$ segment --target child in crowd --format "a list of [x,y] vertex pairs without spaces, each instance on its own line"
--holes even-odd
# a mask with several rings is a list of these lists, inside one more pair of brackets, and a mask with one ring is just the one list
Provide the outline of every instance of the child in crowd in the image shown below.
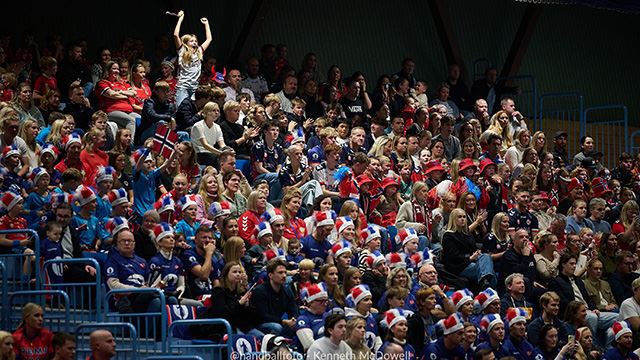
[[[53,221],[48,221],[45,230],[46,237],[42,240],[41,247],[41,258],[43,263],[49,260],[62,259],[63,257],[63,250],[61,242],[62,232],[62,226],[60,223]],[[62,283],[64,280],[62,272],[62,264],[54,264],[45,268],[46,272],[46,279],[48,284],[55,284]]]
[[42,165],[41,167],[49,174],[50,178],[49,186],[49,190],[52,190],[60,185],[62,181],[62,173],[54,168],[55,163],[59,154],[58,149],[54,146],[50,144],[47,144],[41,148],[40,153],[40,161]]
[[96,199],[97,202],[95,215],[101,224],[104,224],[111,215],[112,211],[112,207],[107,197],[113,187],[113,183],[115,170],[112,166],[99,167],[96,173],[96,186],[97,190]]
[[41,225],[40,220],[44,216],[49,204],[51,196],[48,187],[50,183],[50,176],[45,169],[38,167],[32,171],[29,177],[30,182],[33,187],[24,204],[24,213],[29,227],[35,230],[39,230]]
[[133,174],[134,204],[134,213],[137,218],[141,219],[144,213],[152,208],[156,200],[155,193],[156,183],[162,171],[176,156],[175,150],[170,157],[159,167],[154,170],[154,162],[149,149],[137,150],[132,156],[134,160],[135,166]]
[[[20,216],[23,210],[24,199],[19,195],[10,191],[6,191],[0,199],[0,204],[7,213],[0,218],[0,230],[16,230],[27,229],[27,223],[26,219]],[[34,251],[29,247],[33,245],[32,241],[26,233],[9,234],[0,235],[0,254],[14,254],[33,255]],[[31,268],[30,264],[33,259],[26,255],[23,265],[23,280],[27,280],[31,273]]]
[[165,222],[155,225],[153,232],[154,239],[158,247],[158,253],[149,260],[149,268],[150,274],[149,281],[150,287],[160,288],[164,293],[168,304],[178,304],[185,290],[185,283],[184,268],[182,262],[179,257],[174,255],[175,244],[175,240],[173,228]]
[[186,195],[180,200],[180,204],[182,211],[182,219],[176,225],[175,232],[178,237],[178,243],[182,246],[184,242],[191,247],[195,246],[194,238],[197,230],[200,226],[200,222],[196,221],[197,205],[195,198],[196,195]]
[[96,211],[97,203],[96,194],[89,188],[84,186],[80,186],[73,197],[80,209],[71,220],[71,227],[78,231],[79,242],[85,256],[94,258],[99,261],[106,262],[106,254],[99,251],[105,248],[106,242],[110,237],[103,225],[101,225],[97,217],[92,214]]
[[287,252],[285,258],[288,265],[287,268],[289,270],[296,270],[299,268],[299,264],[305,257],[300,253],[301,245],[300,240],[295,238],[290,240],[289,240]]

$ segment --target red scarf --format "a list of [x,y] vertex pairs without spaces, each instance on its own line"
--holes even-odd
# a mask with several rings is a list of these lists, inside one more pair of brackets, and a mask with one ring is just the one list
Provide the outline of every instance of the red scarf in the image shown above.
[[422,205],[415,199],[412,200],[414,222],[426,225],[427,227],[427,234],[431,232],[432,221],[431,220],[431,214],[429,211],[425,211],[425,206]]

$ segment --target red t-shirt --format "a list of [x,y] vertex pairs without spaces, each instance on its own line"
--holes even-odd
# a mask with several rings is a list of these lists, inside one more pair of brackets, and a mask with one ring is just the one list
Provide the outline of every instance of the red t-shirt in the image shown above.
[[33,90],[37,92],[42,95],[46,94],[47,91],[51,89],[57,89],[57,81],[55,77],[47,77],[43,75],[41,75],[35,80]]
[[289,240],[296,238],[299,240],[306,236],[307,236],[307,231],[305,222],[301,219],[296,217],[291,219],[290,223],[285,226],[283,237]]
[[151,94],[151,90],[148,84],[144,83],[143,83],[141,88],[137,88],[134,90],[136,94],[136,96],[134,97],[130,97],[129,100],[132,105],[144,106],[143,105],[145,100],[150,98]]
[[101,79],[97,84],[95,89],[95,93],[99,100],[100,109],[108,113],[115,111],[122,111],[128,113],[133,112],[133,108],[129,100],[130,99],[112,99],[105,96],[106,91],[110,89],[113,90],[127,90],[129,87],[129,85],[123,82],[111,82],[105,79]]
[[86,185],[91,186],[95,185],[95,178],[97,171],[98,167],[104,167],[108,166],[109,162],[108,155],[107,153],[99,149],[93,152],[89,152],[83,149],[80,154],[80,159],[84,166],[86,171],[83,183]]

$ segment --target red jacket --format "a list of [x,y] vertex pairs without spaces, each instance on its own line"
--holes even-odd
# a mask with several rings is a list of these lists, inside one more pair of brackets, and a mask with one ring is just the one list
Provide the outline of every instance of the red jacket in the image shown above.
[[54,350],[52,345],[53,333],[49,330],[45,328],[41,329],[39,334],[32,339],[29,339],[24,333],[24,327],[21,327],[13,333],[14,345],[14,351],[16,355],[16,360],[47,360],[52,358],[54,354]]
[[251,244],[251,246],[258,244],[257,235],[258,234],[257,227],[261,221],[260,216],[253,211],[247,209],[238,219],[238,223],[239,231],[238,235],[243,239]]

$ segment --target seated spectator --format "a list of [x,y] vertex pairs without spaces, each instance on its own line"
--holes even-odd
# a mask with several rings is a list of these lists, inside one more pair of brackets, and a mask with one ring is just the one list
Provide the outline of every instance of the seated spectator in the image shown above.
[[615,339],[613,346],[604,355],[603,359],[625,359],[636,360],[640,358],[640,357],[633,352],[633,332],[626,321],[614,322],[611,328]]
[[640,279],[636,279],[631,283],[632,287],[633,295],[623,301],[620,307],[620,312],[618,317],[618,321],[626,321],[634,332],[638,332],[640,329]]
[[588,262],[587,267],[587,277],[584,279],[585,287],[589,295],[599,311],[611,311],[616,312],[618,308],[617,304],[608,281],[602,279],[603,267],[602,262],[595,258]]
[[542,315],[532,320],[527,327],[527,339],[533,344],[538,344],[540,341],[542,336],[541,329],[547,324],[553,325],[557,330],[557,338],[560,343],[566,343],[568,338],[567,326],[565,322],[561,320],[559,316],[560,304],[560,297],[554,292],[550,291],[543,294],[540,298],[539,303]]
[[116,343],[114,338],[110,331],[106,330],[94,330],[90,335],[91,359],[100,360],[109,360],[115,358],[116,354]]
[[578,346],[575,341],[566,344],[561,348],[559,348],[561,343],[559,342],[558,335],[559,329],[551,324],[545,324],[540,331],[540,339],[537,346],[533,352],[542,355],[546,359],[552,359],[559,360],[566,359],[567,357],[576,353]]
[[235,101],[230,101],[225,103],[224,108],[225,119],[220,124],[225,144],[231,147],[236,153],[236,158],[243,160],[249,160],[251,155],[251,147],[254,139],[258,137],[260,133],[260,128],[254,128],[252,129],[246,128],[242,125],[237,123],[240,113],[240,104]]
[[95,89],[96,95],[99,99],[100,109],[106,112],[109,117],[109,121],[113,121],[121,128],[129,128],[135,139],[136,119],[139,115],[135,112],[130,99],[136,96],[135,92],[126,82],[121,80],[120,69],[119,64],[114,61],[110,61],[106,64],[103,77],[96,85]]
[[510,273],[503,282],[507,292],[501,297],[501,316],[505,319],[507,309],[515,306],[526,311],[527,313],[526,320],[531,321],[534,316],[534,305],[525,299],[526,286],[524,276],[520,273]]
[[500,273],[501,278],[509,274],[516,273],[522,274],[527,285],[529,291],[533,291],[536,288],[542,288],[541,284],[537,284],[536,269],[536,262],[533,255],[533,246],[530,242],[530,237],[527,229],[518,229],[513,232],[511,237],[512,245],[504,254],[499,263]]
[[167,304],[174,305],[178,305],[185,292],[185,281],[184,266],[179,257],[174,254],[176,241],[173,228],[168,224],[164,222],[156,225],[153,230],[154,239],[158,247],[158,253],[149,260],[149,287],[160,287],[165,296]]
[[14,340],[12,334],[6,331],[0,330],[0,360],[15,360],[14,344]]
[[416,351],[411,344],[407,342],[407,317],[413,314],[413,312],[395,308],[386,311],[383,315],[383,319],[380,324],[387,329],[387,335],[385,341],[381,346],[380,351],[384,352],[387,347],[391,344],[396,344],[403,347],[403,354],[405,358],[410,359],[417,357]]
[[26,303],[22,309],[22,322],[13,334],[13,347],[16,355],[16,359],[22,359],[45,360],[50,359],[54,353],[54,348],[52,343],[53,337],[53,333],[48,329],[43,326],[44,315],[43,310],[39,305],[32,303]]
[[256,329],[260,315],[255,307],[250,304],[252,292],[247,290],[246,274],[244,272],[240,263],[232,261],[226,263],[220,276],[221,280],[218,285],[214,287],[211,296],[211,303],[204,312],[203,317],[208,318],[223,318],[228,320],[232,327],[233,331],[262,338],[264,334]]
[[306,352],[314,341],[324,336],[322,332],[324,323],[324,316],[327,309],[328,302],[328,296],[322,284],[312,284],[301,290],[300,295],[305,307],[298,319],[296,326],[296,343],[301,351]]
[[[526,338],[526,324],[528,316],[528,312],[526,310],[519,308],[509,307],[506,312],[505,320],[507,321],[509,330],[509,337],[505,340],[504,345],[510,354],[520,354],[525,359],[533,359],[534,347]],[[527,357],[523,354],[532,354]]]
[[494,288],[497,284],[493,266],[493,261],[489,254],[484,254],[477,248],[474,240],[467,232],[467,218],[464,210],[455,208],[451,213],[447,229],[443,237],[443,243],[442,264],[446,267],[447,271],[457,274],[470,280],[479,285],[479,288],[484,288],[488,286]]
[[[542,284],[547,284],[549,280],[558,275],[558,264],[560,256],[557,250],[558,240],[551,232],[543,231],[536,236],[536,246],[539,252],[533,256],[536,264],[537,278]],[[536,341],[531,343],[537,343]]]
[[57,332],[53,338],[52,343],[54,350],[54,356],[52,360],[76,360],[76,340],[74,336],[70,334],[63,332]]
[[314,341],[307,351],[306,353],[308,359],[320,358],[330,353],[332,356],[341,357],[347,359],[352,357],[352,351],[348,344],[344,341],[346,334],[346,320],[344,315],[340,314],[331,314],[324,319],[324,336]]
[[251,155],[252,163],[251,167],[253,176],[255,181],[263,179],[267,180],[270,186],[269,201],[274,201],[281,198],[282,187],[281,182],[279,177],[279,173],[285,161],[285,155],[282,146],[276,142],[279,132],[279,128],[276,122],[270,121],[261,128],[260,132],[262,136],[260,140],[255,141],[251,149]]
[[436,294],[432,288],[428,287],[418,290],[416,296],[416,302],[417,312],[412,316],[408,317],[407,342],[413,346],[417,354],[422,353],[426,344],[428,344],[437,340],[436,329],[436,324],[439,317],[435,316],[437,303]]
[[[187,272],[187,287],[191,290],[190,298],[199,302],[203,300],[203,296],[210,294],[212,288],[218,285],[220,278],[224,262],[221,254],[217,251],[212,229],[205,227],[201,227],[196,231],[194,240],[195,244],[193,248],[186,250],[181,254],[181,259]],[[226,261],[240,260],[227,257]]]
[[593,224],[595,233],[601,232],[602,233],[611,233],[611,225],[604,219],[606,211],[607,204],[605,200],[599,197],[595,197],[589,201],[589,211],[590,215],[589,219]]
[[[290,187],[298,188],[302,194],[301,203],[303,210],[303,214],[307,214],[313,205],[314,199],[323,194],[323,190],[319,182],[312,177],[313,171],[313,167],[306,165],[304,161],[304,157],[303,148],[299,146],[291,146],[284,152],[287,156],[282,167],[279,169],[279,182],[283,192],[286,193]],[[272,191],[278,190],[278,187],[272,187]]]
[[[625,234],[626,235],[624,239],[633,239],[638,231],[640,231],[640,224],[636,220],[640,212],[640,207],[635,200],[628,200],[622,207],[620,214],[620,218],[612,224],[612,232],[617,235]],[[620,249],[627,250],[630,241],[619,241]]]
[[44,126],[45,122],[42,114],[38,108],[34,105],[33,93],[31,85],[27,82],[23,82],[18,85],[17,90],[18,90],[15,99],[10,103],[17,113],[20,124],[29,118],[37,119],[39,126]]
[[372,357],[373,353],[365,343],[365,329],[366,323],[364,319],[359,317],[352,317],[347,320],[345,341],[352,351],[353,355],[356,359],[368,359]]
[[622,251],[617,253],[615,258],[616,262],[616,269],[609,277],[609,283],[617,304],[621,304],[625,300],[633,296],[633,293],[631,284],[635,279],[640,278],[640,274],[634,271],[637,267],[636,260],[631,252],[627,251]]
[[461,345],[464,334],[464,326],[462,321],[457,314],[454,313],[447,318],[439,321],[438,325],[443,329],[443,336],[440,336],[436,342],[432,342],[426,345],[424,352],[423,358],[428,359],[444,359],[465,358],[465,352]]
[[521,128],[516,132],[514,141],[513,146],[509,147],[506,152],[504,156],[504,160],[510,167],[513,170],[523,161],[525,149],[531,145],[531,134],[529,130],[525,128]]
[[138,128],[137,137],[133,138],[136,144],[141,144],[146,139],[153,136],[155,133],[156,127],[159,123],[163,123],[170,127],[174,126],[173,122],[175,121],[173,117],[176,110],[175,105],[171,103],[169,98],[170,88],[169,84],[164,81],[159,81],[154,84],[153,93],[150,97],[141,100],[144,101],[141,108],[141,122]]
[[[285,286],[286,278],[286,263],[279,259],[274,259],[267,264],[268,281],[256,287],[251,298],[251,305],[255,306],[260,314],[258,330],[264,333],[279,334],[292,334],[297,321],[298,309],[295,303],[295,297],[291,292],[289,288]],[[288,319],[282,319],[286,313]],[[324,329],[329,329],[326,325]]]
[[433,137],[433,141],[439,139],[443,141],[444,147],[444,158],[449,162],[458,157],[461,150],[461,144],[459,139],[452,134],[455,121],[453,117],[449,116],[443,116],[440,122],[440,134]]
[[189,97],[185,97],[181,103],[175,105],[177,108],[175,114],[175,118],[177,126],[177,130],[181,131],[185,131],[194,124],[203,119],[202,115],[199,113],[207,103],[211,101],[214,94],[220,92],[224,93],[223,89],[215,88],[219,91],[217,91],[209,86],[203,85],[199,85],[195,91],[195,100],[193,100]]
[[573,214],[567,217],[567,222],[565,230],[568,233],[580,233],[580,231],[583,227],[587,227],[594,231],[595,229],[593,224],[587,217],[587,203],[583,200],[575,200],[572,206],[572,210]]
[[490,315],[486,315],[481,319],[480,324],[481,331],[485,333],[487,337],[486,341],[481,343],[475,348],[476,352],[476,360],[479,355],[484,356],[480,359],[485,359],[484,355],[493,355],[495,359],[502,358],[509,355],[509,350],[506,349],[504,344],[505,332],[505,328],[504,323],[500,317],[491,313]]

